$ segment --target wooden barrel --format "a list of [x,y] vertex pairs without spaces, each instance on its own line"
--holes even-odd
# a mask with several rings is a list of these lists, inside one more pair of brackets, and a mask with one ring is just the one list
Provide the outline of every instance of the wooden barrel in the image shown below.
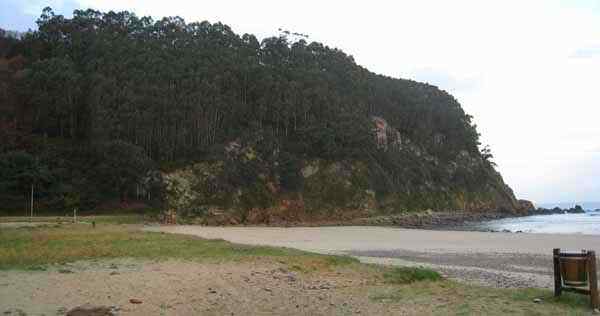
[[572,286],[577,287],[586,286],[588,283],[587,262],[588,263],[587,257],[560,257],[560,265],[561,275],[565,286]]

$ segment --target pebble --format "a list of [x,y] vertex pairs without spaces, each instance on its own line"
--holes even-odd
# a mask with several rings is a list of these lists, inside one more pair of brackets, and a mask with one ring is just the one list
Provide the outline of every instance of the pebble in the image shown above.
[[135,299],[131,299],[128,301],[132,304],[142,304],[142,301],[139,299],[137,299],[133,298]]
[[540,298],[536,298],[532,301],[535,303],[542,303],[543,300]]

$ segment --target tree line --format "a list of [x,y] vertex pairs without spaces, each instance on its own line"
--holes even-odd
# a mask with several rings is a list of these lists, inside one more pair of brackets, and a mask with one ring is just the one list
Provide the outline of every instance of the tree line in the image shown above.
[[[479,149],[479,136],[470,116],[465,113],[454,97],[432,85],[375,74],[356,64],[351,56],[335,48],[302,39],[291,42],[285,33],[259,41],[253,34],[235,34],[228,25],[220,23],[199,22],[188,23],[179,17],[168,17],[158,20],[128,12],[102,12],[94,10],[75,10],[71,19],[45,8],[37,22],[39,29],[16,38],[0,32],[0,125],[2,175],[5,195],[19,196],[27,183],[36,182],[46,200],[64,204],[70,194],[92,206],[110,198],[126,199],[139,195],[139,187],[151,173],[196,161],[222,159],[223,149],[233,143],[254,147],[270,166],[288,166],[281,174],[297,175],[303,161],[312,159],[339,160],[357,159],[368,163],[381,192],[408,192],[425,190],[431,185],[455,188],[474,188],[496,176],[487,150],[483,155]],[[377,144],[373,126],[373,117],[383,117],[400,137],[398,146],[382,147]],[[454,170],[457,159],[464,153],[483,161],[478,170]],[[34,182],[28,170],[38,170]]]

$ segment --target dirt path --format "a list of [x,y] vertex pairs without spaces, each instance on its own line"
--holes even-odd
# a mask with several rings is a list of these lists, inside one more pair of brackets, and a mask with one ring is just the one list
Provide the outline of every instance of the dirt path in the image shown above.
[[214,227],[192,226],[147,227],[147,230],[196,235],[204,238],[215,239],[223,239],[238,243],[287,247],[327,254],[345,254],[357,257],[364,262],[403,265],[418,265],[431,267],[442,271],[451,278],[478,284],[496,287],[552,287],[551,262],[552,247],[568,250],[590,249],[600,253],[600,236],[575,235],[524,234],[451,231],[435,231],[374,227],[303,227],[283,228],[261,227]]

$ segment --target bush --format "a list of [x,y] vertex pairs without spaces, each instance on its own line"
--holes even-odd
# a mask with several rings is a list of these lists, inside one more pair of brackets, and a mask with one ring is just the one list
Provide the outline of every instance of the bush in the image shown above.
[[393,284],[408,284],[420,281],[437,281],[441,279],[441,275],[437,272],[433,270],[421,267],[396,267],[385,273],[383,276],[386,283]]

